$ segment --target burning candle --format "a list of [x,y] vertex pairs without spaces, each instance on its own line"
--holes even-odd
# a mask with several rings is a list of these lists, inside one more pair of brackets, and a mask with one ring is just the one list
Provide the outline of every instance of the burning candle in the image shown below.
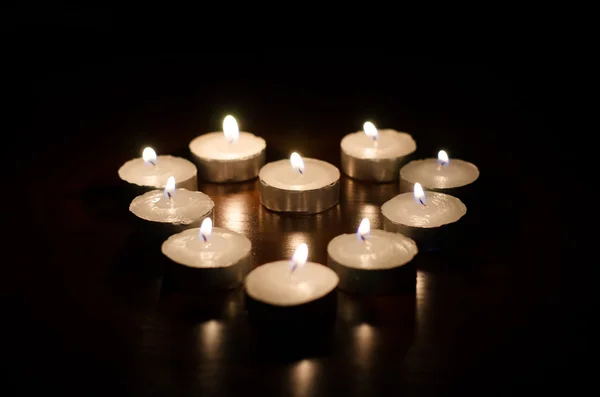
[[289,160],[281,160],[269,163],[262,167],[259,174],[259,193],[261,204],[272,211],[283,212],[292,212],[312,214],[324,211],[336,205],[339,199],[339,186],[340,172],[336,167],[326,162],[309,158],[302,158],[298,153],[293,152]]
[[320,264],[307,261],[308,255],[308,246],[303,243],[297,247],[291,260],[285,260],[268,263],[257,267],[248,274],[245,281],[245,287],[248,297],[255,303],[282,308],[288,308],[309,305],[315,307],[314,303],[328,301],[339,282],[338,276],[330,269]]
[[185,189],[176,189],[176,180],[171,175],[168,179],[164,190],[152,190],[134,198],[129,207],[130,212],[143,222],[143,229],[155,229],[159,234],[165,238],[174,233],[190,227],[199,226],[203,219],[212,216],[214,205],[213,201],[204,193],[197,191],[192,191]]
[[380,230],[371,230],[369,219],[363,218],[355,234],[342,234],[331,240],[327,247],[328,257],[328,266],[337,273],[340,279],[339,288],[351,292],[386,294],[408,290],[414,290],[416,283],[416,267],[411,262],[418,252],[416,243],[411,239],[401,234]]
[[414,239],[419,245],[423,244],[430,248],[437,244],[442,230],[447,234],[449,226],[454,224],[466,214],[467,208],[461,200],[453,196],[444,193],[430,192],[425,193],[420,183],[415,183],[413,193],[402,193],[383,204],[381,210],[384,217],[384,228],[389,231],[401,233]]
[[223,131],[207,133],[199,136],[190,142],[189,147],[193,157],[198,167],[198,171],[201,179],[213,182],[234,182],[243,181],[255,178],[265,162],[266,141],[248,132],[240,132],[237,122],[233,116],[227,115],[223,122]]
[[346,135],[341,142],[341,164],[343,172],[354,179],[378,182],[388,182],[398,179],[398,171],[416,149],[416,144],[411,135],[391,129],[378,130],[372,122],[365,122],[362,131],[360,131]]
[[211,290],[224,290],[234,288],[242,284],[244,278],[250,269],[251,263],[250,255],[251,249],[251,242],[247,237],[232,231],[223,228],[213,227],[211,218],[205,218],[199,228],[192,228],[171,236],[162,244],[162,252],[171,262],[171,277],[185,283],[195,289],[204,291]]
[[450,159],[446,151],[440,149],[437,159],[432,158],[412,161],[401,168],[400,173],[401,183],[405,189],[412,185],[418,181],[426,189],[444,193],[452,192],[454,194],[458,193],[459,189],[471,184],[477,180],[479,176],[479,170],[474,164],[458,159]]
[[177,188],[184,188],[190,190],[197,190],[197,170],[195,165],[189,161],[185,159],[168,155],[163,155],[157,156],[156,152],[150,147],[147,147],[143,150],[142,157],[128,161],[119,168],[118,173],[119,177],[124,181],[136,187],[145,189],[143,191],[165,187],[169,177],[173,176],[177,181]]

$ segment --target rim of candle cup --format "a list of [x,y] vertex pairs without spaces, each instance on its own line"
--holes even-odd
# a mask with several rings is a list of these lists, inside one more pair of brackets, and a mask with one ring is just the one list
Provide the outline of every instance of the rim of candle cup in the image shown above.
[[151,190],[140,195],[135,197],[131,202],[129,206],[129,211],[138,218],[146,221],[151,222],[162,224],[183,225],[189,225],[199,221],[211,215],[213,212],[215,205],[214,201],[206,194],[200,191],[194,191],[186,189],[180,188],[174,191],[184,191],[192,193],[192,194],[205,196],[207,198],[207,202],[211,205],[209,210],[201,215],[193,219],[188,222],[173,222],[151,219],[145,216],[141,216],[132,210],[134,202],[143,200],[144,196],[160,192],[161,195],[165,193],[162,190],[158,189]]
[[457,163],[463,166],[471,168],[476,172],[476,177],[472,181],[462,184],[454,184],[451,186],[446,186],[442,187],[429,185],[427,180],[421,178],[417,178],[414,180],[410,179],[405,175],[403,175],[403,170],[406,175],[407,169],[410,170],[411,167],[417,166],[421,163],[425,162],[438,161],[434,158],[426,158],[422,159],[416,159],[409,162],[400,168],[399,175],[400,179],[410,184],[418,182],[425,188],[435,190],[447,190],[454,189],[470,185],[474,183],[478,180],[480,176],[480,172],[478,167],[474,164],[464,160],[451,158],[450,162],[455,164]]
[[413,137],[410,133],[393,129],[387,128],[382,129],[377,129],[380,135],[389,133],[396,134],[405,138],[409,138],[409,142],[412,143],[412,150],[407,151],[400,154],[395,154],[390,156],[386,156],[378,158],[367,157],[358,155],[356,155],[350,151],[344,150],[344,142],[351,138],[350,137],[354,135],[362,135],[366,134],[362,130],[354,132],[349,133],[342,138],[340,142],[340,147],[343,152],[347,155],[358,159],[365,160],[375,161],[382,160],[388,160],[399,159],[408,156],[412,154],[416,151],[417,147],[417,143]]
[[259,302],[265,303],[273,306],[282,307],[295,307],[311,303],[325,297],[335,290],[339,284],[339,276],[330,268],[319,263],[307,261],[298,271],[301,271],[307,267],[315,267],[323,268],[323,272],[332,276],[335,281],[331,289],[325,290],[320,295],[311,296],[310,299],[306,299],[302,301],[287,304],[285,303],[277,302],[267,299],[263,299],[252,293],[251,288],[254,288],[254,284],[253,277],[260,272],[265,270],[265,266],[269,267],[278,266],[282,266],[281,263],[283,263],[287,266],[289,266],[289,261],[281,260],[266,263],[255,268],[247,274],[244,280],[244,288],[249,297]]
[[229,268],[238,264],[243,260],[250,256],[252,249],[251,241],[244,235],[228,229],[220,227],[213,227],[210,236],[220,234],[229,234],[235,236],[235,238],[243,239],[246,244],[247,242],[247,250],[244,250],[242,255],[237,258],[232,259],[232,261],[224,265],[216,266],[208,266],[204,267],[200,266],[193,266],[169,255],[165,252],[165,248],[175,240],[185,235],[192,234],[190,235],[199,236],[200,227],[194,227],[172,235],[167,238],[161,245],[161,252],[173,262],[191,269],[196,269],[200,270],[209,269],[220,269]]
[[241,157],[237,157],[233,159],[220,159],[212,157],[207,157],[199,154],[194,150],[194,146],[200,145],[202,140],[208,139],[210,135],[211,136],[223,136],[223,131],[212,131],[200,135],[191,140],[188,146],[189,149],[192,154],[205,161],[228,162],[232,162],[244,160],[252,158],[258,156],[262,152],[266,150],[266,140],[263,138],[254,134],[254,133],[246,131],[239,131],[240,137],[244,134],[250,135],[262,144],[262,148],[255,153],[247,156]]
[[450,222],[444,223],[440,225],[411,225],[400,222],[396,222],[385,215],[384,211],[384,207],[389,203],[396,200],[401,196],[410,196],[411,199],[414,200],[414,194],[410,192],[402,193],[399,194],[382,204],[380,211],[383,217],[392,223],[398,225],[402,225],[410,228],[429,229],[437,228],[453,224],[457,222],[465,216],[467,212],[467,208],[464,202],[457,197],[449,194],[427,190],[426,193],[428,197],[428,200],[436,195],[444,196],[449,197],[456,201],[460,214],[458,218]]
[[326,161],[318,159],[307,157],[302,157],[305,164],[309,161],[311,162],[313,161],[323,163],[329,167],[336,170],[337,174],[337,179],[329,184],[314,188],[308,189],[288,189],[269,184],[268,182],[265,182],[261,174],[264,169],[269,166],[273,166],[275,163],[282,162],[289,163],[289,159],[283,159],[277,160],[267,163],[261,167],[258,177],[260,182],[265,186],[275,189],[290,192],[310,192],[319,190],[334,186],[340,182],[341,177],[341,173],[338,167]]
[[[191,161],[182,157],[170,155],[157,155],[157,164],[159,164],[161,159],[169,159],[179,161],[193,167],[194,172],[187,177],[177,179],[176,186],[179,187],[186,188],[186,186],[193,186],[192,182],[196,183],[197,188],[197,180],[196,182],[198,171],[196,165]],[[124,170],[135,162],[143,161],[143,157],[137,157],[127,161],[119,167],[118,172],[119,178],[123,181],[132,185],[145,188],[156,189],[165,188],[166,182],[160,186],[156,185],[149,185],[139,184],[134,181],[125,178],[123,174]]]
[[369,233],[373,236],[386,236],[396,240],[395,243],[405,245],[403,244],[408,244],[412,250],[405,261],[394,261],[391,266],[373,268],[353,266],[343,262],[336,251],[332,256],[330,252],[330,247],[341,239],[350,238],[356,239],[356,233],[348,233],[339,235],[335,237],[328,243],[327,248],[328,256],[338,264],[355,270],[363,271],[383,271],[401,267],[411,262],[419,252],[417,243],[411,238],[402,234],[379,229],[372,229]]

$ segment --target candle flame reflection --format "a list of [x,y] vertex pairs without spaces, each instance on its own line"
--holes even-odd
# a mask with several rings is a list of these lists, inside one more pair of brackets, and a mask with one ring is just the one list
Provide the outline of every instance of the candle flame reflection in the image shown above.
[[305,396],[310,396],[314,395],[314,386],[315,380],[318,370],[318,365],[314,360],[308,359],[304,359],[298,363],[290,370],[292,371],[291,376],[293,380],[293,391],[292,395],[296,397]]
[[147,147],[143,150],[142,157],[143,159],[146,164],[150,163],[148,164],[156,165],[157,157],[156,153],[151,147]]
[[236,120],[233,116],[229,115],[224,118],[223,125],[223,129],[224,135],[228,142],[232,144],[236,143],[239,137],[239,128]]
[[223,330],[223,322],[216,320],[210,320],[199,325],[199,335],[201,346],[201,350],[207,357],[207,359],[214,360],[218,358],[222,354]]
[[425,206],[426,204],[426,198],[425,193],[420,183],[418,183],[418,182],[414,184],[414,198],[417,203],[422,205]]
[[290,160],[292,168],[302,174],[304,173],[305,166],[304,165],[303,159],[301,157],[297,152],[293,152],[290,157]]
[[172,198],[172,197],[175,193],[176,184],[174,176],[170,176],[167,181],[164,191],[165,196],[170,199]]
[[211,218],[205,218],[202,223],[199,229],[199,237],[205,241],[205,242],[209,240],[212,233],[212,222]]
[[374,327],[366,323],[363,323],[354,328],[354,335],[356,346],[355,345],[358,360],[364,365],[369,362],[374,350],[375,344],[375,331]]
[[367,136],[373,139],[374,140],[378,140],[379,138],[379,134],[377,129],[373,123],[368,121],[366,122],[365,122],[363,126],[363,130]]
[[357,238],[362,241],[366,240],[369,236],[370,232],[370,222],[368,218],[363,218],[357,230]]
[[440,150],[438,153],[438,164],[445,166],[447,166],[449,163],[449,157],[445,150]]

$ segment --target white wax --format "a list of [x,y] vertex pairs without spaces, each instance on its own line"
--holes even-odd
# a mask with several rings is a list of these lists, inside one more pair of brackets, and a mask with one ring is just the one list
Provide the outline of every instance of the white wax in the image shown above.
[[467,211],[466,206],[456,197],[446,194],[428,191],[426,193],[426,207],[419,203],[415,202],[413,193],[406,193],[400,194],[383,204],[381,208],[382,214],[388,219],[394,223],[413,227],[428,228],[438,227],[458,221]]
[[292,168],[289,159],[281,160],[269,163],[262,167],[259,173],[260,180],[270,186],[284,190],[302,191],[318,189],[334,184],[340,177],[340,172],[336,167],[329,163],[323,161],[310,158],[303,158],[304,164],[304,172],[300,173]]
[[199,136],[192,140],[189,145],[190,151],[198,157],[210,160],[219,160],[223,161],[244,159],[255,156],[262,152],[266,147],[266,143],[264,139],[256,136],[248,132],[240,132],[236,143],[229,143],[225,137],[223,132],[211,132]]
[[375,141],[364,133],[364,131],[360,131],[346,135],[341,142],[341,149],[350,156],[362,159],[388,159],[402,157],[412,153],[416,150],[416,144],[412,136],[406,133],[390,129],[383,129],[379,131],[379,139]]
[[182,265],[194,268],[207,268],[228,267],[234,265],[250,254],[251,246],[250,240],[244,236],[229,230],[222,228],[214,227],[210,236],[206,242],[199,236],[199,228],[192,228],[171,236],[162,244],[162,252],[173,261]]
[[249,296],[256,300],[276,306],[292,306],[304,304],[322,298],[335,289],[339,281],[337,274],[332,270],[320,264],[308,262],[291,273],[290,266],[290,261],[278,261],[261,265],[250,272],[245,281],[245,287]]
[[207,216],[212,210],[214,206],[214,202],[206,194],[196,191],[191,191],[184,189],[176,189],[171,199],[166,197],[163,190],[153,190],[137,197],[132,201],[129,208],[131,212],[140,218],[150,221],[156,222],[176,224],[190,224],[200,220]]
[[419,182],[424,188],[435,189],[444,189],[460,187],[471,183],[478,179],[479,175],[479,170],[474,164],[457,159],[450,159],[448,165],[444,166],[440,166],[437,159],[431,158],[427,159],[411,161],[400,170],[400,178],[411,183]]
[[177,182],[177,186],[181,186],[190,179],[195,179],[197,174],[196,166],[188,160],[179,157],[175,157],[168,155],[157,156],[156,165],[149,164],[144,162],[143,158],[136,158],[125,163],[118,171],[119,177],[123,180],[129,183],[141,186],[147,186],[157,188],[161,188],[165,186],[169,177],[173,176]]
[[412,260],[418,251],[416,243],[411,239],[399,233],[393,233],[381,230],[372,230],[369,237],[364,241],[358,239],[356,234],[343,234],[336,237],[328,244],[327,250],[330,257],[336,262],[345,266],[358,269],[367,270],[388,269],[398,267],[406,264]]

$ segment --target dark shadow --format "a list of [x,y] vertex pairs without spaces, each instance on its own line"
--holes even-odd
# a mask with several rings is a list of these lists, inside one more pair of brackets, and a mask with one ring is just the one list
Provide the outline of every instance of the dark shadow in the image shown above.
[[251,327],[250,336],[257,342],[252,347],[257,350],[253,353],[261,359],[289,362],[304,358],[325,356],[330,352],[333,345],[334,329],[337,300],[337,294],[335,290],[324,297],[312,302],[298,306],[286,307],[273,306],[257,301],[246,295],[246,306]]
[[221,320],[232,319],[240,315],[244,309],[244,295],[241,287],[232,290],[212,293],[205,293],[195,292],[188,290],[182,290],[175,284],[170,282],[168,278],[164,278],[160,298],[158,302],[157,311],[165,317],[193,322],[217,319]]
[[379,183],[381,184],[358,181],[344,175],[341,180],[341,187],[340,202],[351,202],[370,203],[380,205],[384,203],[399,194],[400,190],[399,184],[397,181],[388,183]]
[[258,180],[257,178],[247,181],[231,183],[232,182],[220,184],[217,183],[199,182],[198,190],[212,197],[215,196],[219,196],[231,194],[237,194],[255,191],[257,190],[257,184]]

